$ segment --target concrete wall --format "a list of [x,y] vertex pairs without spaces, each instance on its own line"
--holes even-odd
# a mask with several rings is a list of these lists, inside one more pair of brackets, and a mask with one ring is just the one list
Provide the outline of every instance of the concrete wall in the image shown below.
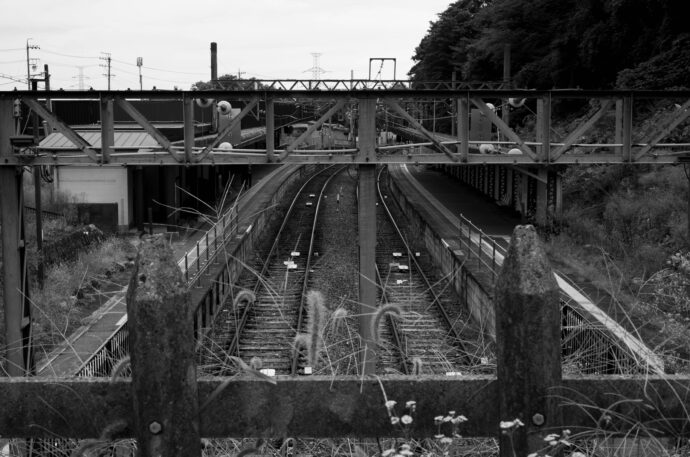
[[[398,204],[408,219],[411,237],[421,240],[434,262],[444,275],[452,279],[452,285],[455,291],[465,304],[480,327],[484,329],[484,333],[495,340],[495,312],[493,302],[493,292],[466,263],[464,254],[452,240],[444,240],[428,222],[421,216],[419,211],[408,199],[397,181],[388,174],[388,183],[390,187],[390,195]],[[463,323],[458,323],[459,328]]]
[[[277,215],[275,211],[260,211],[250,219],[239,215],[240,223],[237,234],[230,243],[228,255],[215,267],[210,267],[208,278],[200,287],[192,290],[191,301],[195,307],[195,337],[205,334],[210,330],[218,310],[222,307],[226,300],[235,298],[233,293],[237,292],[235,283],[242,272],[246,263],[250,258],[257,243],[261,241],[261,235],[264,229]],[[273,207],[284,199],[290,187],[315,170],[316,165],[298,166],[285,165],[293,169],[288,170],[288,176],[283,179],[274,174],[261,181],[252,191],[256,194],[264,191],[262,187],[274,179],[282,179],[281,183],[264,207]]]
[[128,173],[126,167],[77,167],[61,166],[56,168],[56,174],[55,185],[57,190],[66,192],[77,198],[79,202],[90,203],[114,203],[118,205],[118,227],[126,230],[130,221],[130,202],[128,193],[129,185]]

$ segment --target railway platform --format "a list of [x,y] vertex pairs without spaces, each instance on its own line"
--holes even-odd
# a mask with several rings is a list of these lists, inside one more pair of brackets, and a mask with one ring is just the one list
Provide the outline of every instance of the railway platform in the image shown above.
[[[87,323],[76,331],[65,341],[37,363],[37,376],[74,376],[80,371],[90,357],[111,341],[113,337],[127,321],[125,296],[127,288],[125,287],[117,292],[91,316]],[[276,191],[281,185],[298,166],[292,165],[281,166],[265,165],[252,170],[254,185],[241,195],[237,203],[238,211],[238,231],[242,232],[252,223],[252,219],[262,212],[267,210]],[[193,255],[198,241],[205,233],[203,227],[184,238],[170,242],[174,253],[183,265],[185,254]],[[233,237],[227,243],[232,248],[233,243],[238,243],[237,237]]]

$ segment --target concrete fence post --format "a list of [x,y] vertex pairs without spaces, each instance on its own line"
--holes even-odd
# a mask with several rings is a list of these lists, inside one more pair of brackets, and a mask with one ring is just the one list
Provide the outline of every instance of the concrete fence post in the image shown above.
[[525,456],[544,447],[543,437],[550,432],[560,433],[559,427],[562,423],[552,389],[561,385],[561,361],[559,289],[534,227],[528,225],[515,227],[509,249],[496,283],[495,299],[496,309],[497,375],[500,421],[522,420],[524,426],[504,433],[499,429],[501,457]]
[[142,457],[175,456],[201,456],[200,444],[195,354],[195,342],[193,338],[193,317],[184,278],[175,261],[173,252],[161,236],[144,240],[141,244],[127,294],[128,325],[131,351],[132,385],[135,436],[138,442],[138,455]]

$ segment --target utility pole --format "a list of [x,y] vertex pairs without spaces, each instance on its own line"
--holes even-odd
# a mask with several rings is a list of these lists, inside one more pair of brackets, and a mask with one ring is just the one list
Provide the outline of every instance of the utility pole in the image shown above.
[[[44,81],[45,91],[50,92],[50,77],[49,68],[48,64],[44,64]],[[48,96],[46,99],[46,106],[48,110],[52,112],[52,101]],[[49,128],[51,124],[47,121],[44,121],[46,126],[46,130],[45,134],[48,135],[48,132],[52,131],[52,128]]]
[[238,68],[237,77],[238,80],[242,79],[242,75],[246,74],[246,72],[242,72],[240,68],[239,70]]
[[[217,43],[212,41],[210,45],[211,57],[211,87],[215,90],[218,78],[217,69]],[[218,113],[216,109],[212,109],[212,131],[217,132],[219,125],[219,120]]]
[[107,89],[109,92],[111,89],[111,79],[114,75],[111,74],[111,55],[110,53],[102,52],[103,56],[99,57],[99,59],[106,61],[106,64],[102,64],[99,66],[106,68],[108,73],[105,73],[102,75],[107,77],[108,84]]
[[[504,45],[503,74],[503,89],[511,89],[511,45],[509,44]],[[509,106],[508,99],[503,101],[502,119],[508,126],[509,122]]]
[[136,65],[138,66],[139,71],[139,75],[140,91],[143,90],[143,86],[142,77],[141,68],[143,64],[143,58],[141,57],[137,57],[137,61]]
[[[456,136],[456,99],[452,98],[451,101],[451,135],[454,139]],[[451,87],[454,91],[456,89],[457,73],[456,69],[452,73],[452,83]]]
[[32,86],[31,86],[30,57],[30,50],[33,49],[39,49],[41,48],[37,45],[33,45],[28,42],[33,39],[29,37],[26,41],[26,51],[27,73],[27,79],[28,89],[31,90]]

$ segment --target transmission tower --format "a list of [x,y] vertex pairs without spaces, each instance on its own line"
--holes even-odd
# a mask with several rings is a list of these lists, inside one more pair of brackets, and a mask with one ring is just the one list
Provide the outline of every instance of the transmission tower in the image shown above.
[[90,79],[84,75],[84,66],[77,66],[78,72],[78,76],[73,76],[73,78],[76,78],[78,82],[78,90],[82,91],[85,90],[85,79]]
[[304,71],[307,72],[312,71],[312,80],[319,80],[322,73],[328,72],[319,66],[319,60],[322,53],[311,53],[313,60],[313,67]]

